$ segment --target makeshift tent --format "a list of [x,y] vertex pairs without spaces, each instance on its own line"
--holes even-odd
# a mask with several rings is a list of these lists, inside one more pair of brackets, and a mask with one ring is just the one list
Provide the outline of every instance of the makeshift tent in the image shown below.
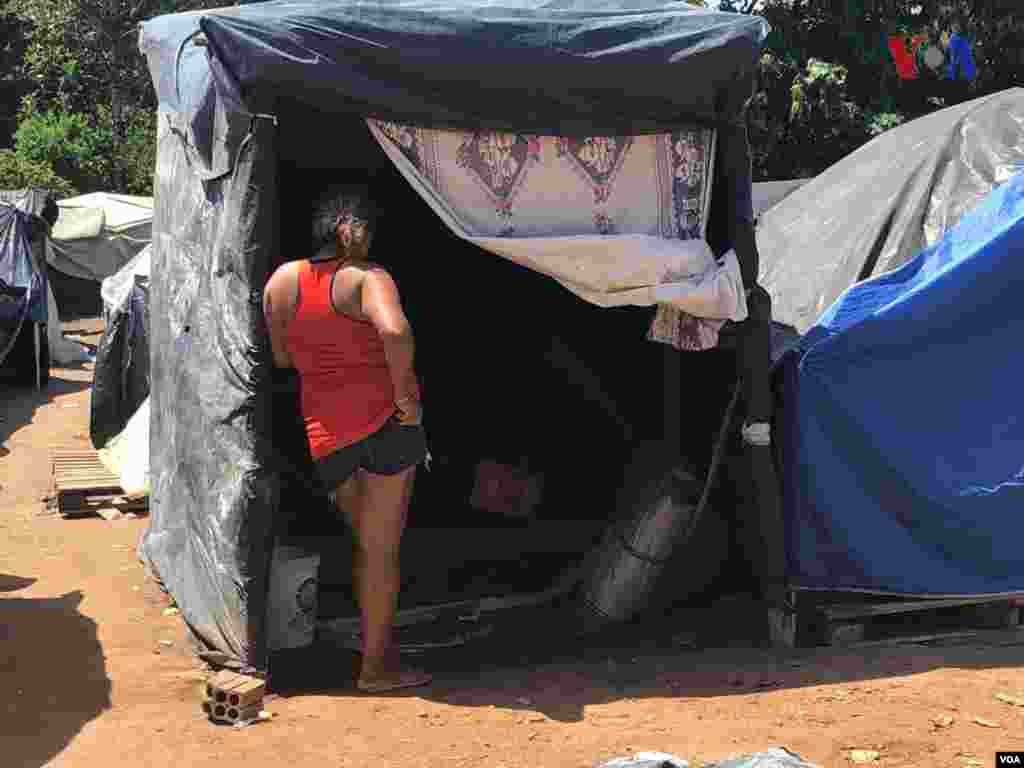
[[101,282],[101,293],[104,309],[104,316],[109,317],[127,302],[137,277],[148,279],[150,275],[151,253],[151,246],[146,246],[116,273]]
[[1024,333],[1020,296],[1024,286],[1024,172],[1020,172],[987,197],[940,240],[895,271],[854,285],[829,309],[780,367],[785,415],[780,419],[791,574],[799,588],[952,596],[1024,591],[1024,560],[1020,553],[1024,524],[1020,511],[1024,502],[1024,412],[1018,403],[1021,368],[1019,341]]
[[[151,523],[140,547],[143,559],[168,588],[211,658],[261,667],[266,663],[266,594],[273,539],[303,531],[344,533],[316,489],[293,390],[275,389],[260,302],[262,286],[278,263],[308,256],[311,202],[329,182],[368,182],[386,212],[373,252],[395,273],[416,332],[435,470],[419,475],[410,517],[412,529],[433,528],[447,569],[417,572],[410,586],[442,590],[470,584],[473,559],[488,559],[473,531],[523,532],[542,544],[558,519],[598,522],[562,536],[582,553],[607,524],[609,505],[634,438],[679,431],[683,418],[706,454],[736,373],[717,379],[705,367],[675,351],[714,348],[724,324],[748,316],[740,270],[757,270],[753,247],[749,151],[741,113],[751,94],[766,23],[757,17],[712,12],[677,3],[604,0],[584,3],[391,0],[379,2],[271,2],[160,17],[144,24],[140,40],[160,101],[151,281]],[[546,475],[538,521],[501,521],[466,508],[474,472],[482,459],[541,469]],[[502,402],[500,424],[480,418],[485,403]],[[533,578],[552,579],[551,565],[525,569]],[[341,580],[345,557],[329,558]],[[576,371],[579,388],[560,371]]]
[[759,182],[752,185],[752,206],[755,217],[760,218],[765,212],[779,203],[791,194],[808,183],[811,179],[793,179],[795,180]]
[[90,405],[90,437],[95,448],[100,449],[112,438],[121,432],[144,401],[148,398],[150,385],[149,302],[149,284],[147,276],[133,275],[130,283],[125,287],[123,299],[107,313],[104,331],[97,348]]
[[105,327],[97,349],[90,409],[90,433],[94,448],[103,449],[108,441],[123,430],[149,394],[150,380],[149,303],[150,246],[147,246],[116,273],[102,281],[101,289]]
[[1024,141],[1020,130],[1024,120],[1024,89],[1013,89],[936,112],[887,132],[849,155],[761,215],[757,232],[757,244],[761,259],[759,281],[773,297],[773,318],[805,333],[834,301],[854,283],[902,267],[925,247],[936,244],[957,221],[1024,165]]
[[47,253],[48,272],[58,306],[65,317],[96,317],[102,310],[98,283],[113,275],[135,256],[151,241],[153,206],[153,198],[97,192],[59,201],[60,217],[53,230]]
[[0,370],[7,381],[40,386],[48,380],[49,369],[46,327],[49,320],[45,271],[40,268],[44,241],[49,224],[42,216],[52,214],[52,201],[45,190],[29,189],[14,191],[0,191]]
[[142,250],[151,240],[153,213],[153,201],[151,197],[133,196],[97,192],[58,201],[60,216],[52,231],[50,246],[47,253],[47,263],[62,273],[79,278],[99,282],[113,275]]

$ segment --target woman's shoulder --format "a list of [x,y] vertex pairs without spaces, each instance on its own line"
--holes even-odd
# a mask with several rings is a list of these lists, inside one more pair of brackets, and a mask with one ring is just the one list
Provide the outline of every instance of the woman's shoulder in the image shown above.
[[271,275],[270,280],[285,278],[299,274],[304,265],[309,263],[307,259],[301,259],[284,262],[277,267]]

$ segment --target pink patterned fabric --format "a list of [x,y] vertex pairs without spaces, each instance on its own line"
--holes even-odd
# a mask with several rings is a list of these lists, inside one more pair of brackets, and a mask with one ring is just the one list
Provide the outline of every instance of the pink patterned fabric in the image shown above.
[[[509,133],[442,131],[369,120],[370,130],[407,176],[414,175],[419,190],[461,236],[480,241],[508,237],[510,245],[494,250],[504,256],[517,238],[574,238],[577,249],[581,238],[596,238],[590,263],[571,261],[580,257],[566,248],[566,265],[558,272],[526,261],[520,262],[554,276],[570,288],[584,285],[606,299],[610,306],[623,291],[656,290],[658,286],[690,278],[715,279],[707,274],[722,266],[707,262],[686,268],[679,262],[659,267],[653,262],[629,262],[601,253],[600,238],[642,236],[681,241],[703,241],[708,208],[714,141],[711,129],[687,128],[655,136],[602,136],[571,138]],[[706,349],[717,345],[718,332],[725,320],[745,316],[745,301],[725,315],[710,318],[693,316],[668,303],[660,303],[646,338],[682,349]],[[661,258],[661,249],[638,246],[639,258]]]

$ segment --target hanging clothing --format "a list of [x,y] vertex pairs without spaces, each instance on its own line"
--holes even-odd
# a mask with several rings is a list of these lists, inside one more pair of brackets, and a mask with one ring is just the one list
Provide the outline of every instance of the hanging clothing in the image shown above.
[[949,65],[947,73],[948,79],[973,81],[977,75],[977,70],[970,42],[963,36],[958,33],[953,33],[950,38],[949,47]]
[[899,77],[904,80],[912,80],[917,79],[919,74],[916,59],[917,48],[928,40],[927,35],[910,36],[901,34],[890,36],[888,40],[888,46],[896,67]]

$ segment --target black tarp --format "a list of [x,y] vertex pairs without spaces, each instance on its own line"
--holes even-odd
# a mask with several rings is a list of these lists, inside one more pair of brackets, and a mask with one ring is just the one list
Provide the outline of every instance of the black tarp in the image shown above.
[[935,244],[967,213],[1024,166],[1024,89],[1011,89],[927,115],[884,134],[837,163],[765,213],[758,223],[757,244],[760,255],[760,282],[773,296],[773,318],[805,333],[845,290],[856,282],[897,269],[915,257],[924,248]]
[[[678,3],[450,3],[404,2],[269,2],[158,18],[143,25],[139,46],[147,58],[160,102],[151,278],[151,520],[140,549],[143,560],[175,597],[185,619],[211,660],[260,668],[266,664],[265,607],[271,544],[278,527],[303,509],[284,508],[282,487],[308,473],[296,444],[293,414],[272,405],[274,384],[261,308],[261,290],[280,255],[279,95],[305,108],[292,114],[312,123],[325,113],[386,118],[439,127],[597,134],[645,133],[689,122],[710,121],[721,128],[718,146],[721,207],[712,203],[713,247],[720,253],[731,245],[740,222],[750,223],[750,168],[741,108],[751,93],[765,23],[755,17],[714,13]],[[324,152],[343,156],[347,147],[331,145]]]
[[[48,194],[43,190],[29,190],[0,192],[0,366],[4,365],[7,357],[23,330],[33,323],[45,325],[47,321],[46,274],[39,266],[39,255],[43,252],[41,245],[47,229],[47,223],[42,217],[47,210]],[[18,360],[18,367],[28,366],[31,370],[32,360]],[[26,375],[24,379],[34,381],[36,377]]]
[[123,430],[131,417],[148,396],[150,387],[149,296],[148,278],[136,276],[126,301],[109,317],[97,348],[90,408],[90,437],[95,448],[100,449]]
[[193,103],[195,65],[183,60],[182,42],[196,30],[202,30],[213,54],[243,94],[287,87],[289,96],[321,112],[348,112],[417,125],[483,128],[555,135],[615,135],[651,132],[677,126],[681,120],[728,121],[736,116],[750,96],[767,24],[758,17],[707,11],[684,3],[623,0],[477,2],[466,0],[379,0],[375,2],[266,2],[202,14],[162,17],[146,24],[142,44],[150,59],[161,103]]

